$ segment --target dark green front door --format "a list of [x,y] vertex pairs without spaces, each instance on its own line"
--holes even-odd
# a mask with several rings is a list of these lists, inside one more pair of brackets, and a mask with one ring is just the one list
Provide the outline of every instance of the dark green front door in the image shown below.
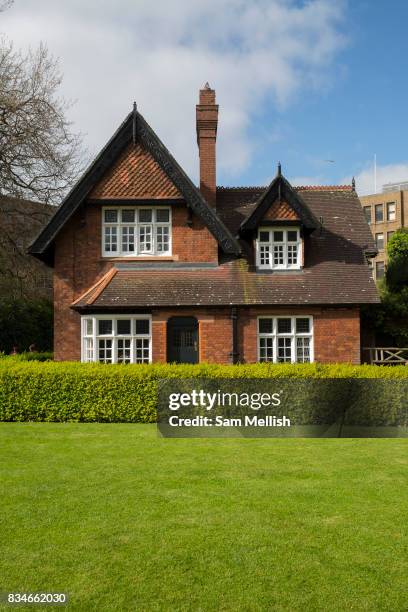
[[179,363],[198,363],[198,320],[194,317],[173,317],[168,321],[167,328],[167,337],[168,341],[167,354],[167,361]]

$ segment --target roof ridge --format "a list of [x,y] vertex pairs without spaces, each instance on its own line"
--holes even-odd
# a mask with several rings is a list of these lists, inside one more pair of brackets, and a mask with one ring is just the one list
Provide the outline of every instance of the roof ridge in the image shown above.
[[353,191],[352,185],[346,185],[304,185],[294,186],[294,190],[300,190],[321,191]]
[[267,189],[267,186],[217,186],[216,189],[221,191],[234,190],[252,190],[256,191],[265,190]]
[[[341,184],[343,185],[303,185],[293,186],[293,189],[297,190],[324,191],[352,191],[353,189],[352,185]],[[241,191],[247,191],[251,190],[255,191],[266,190],[268,186],[217,186],[216,189],[220,191],[226,191],[230,190]]]

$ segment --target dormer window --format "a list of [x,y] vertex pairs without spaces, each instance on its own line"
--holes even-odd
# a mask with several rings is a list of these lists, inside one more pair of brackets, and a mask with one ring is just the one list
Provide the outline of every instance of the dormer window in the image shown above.
[[300,229],[291,227],[259,227],[256,243],[256,262],[257,268],[264,270],[281,270],[300,269],[302,257],[302,241],[300,237]]
[[113,208],[102,208],[102,252],[105,257],[163,256],[171,255],[171,209],[167,207],[117,207]]

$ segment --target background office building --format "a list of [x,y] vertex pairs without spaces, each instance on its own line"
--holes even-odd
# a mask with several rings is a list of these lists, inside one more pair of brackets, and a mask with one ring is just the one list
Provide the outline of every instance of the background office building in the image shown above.
[[372,260],[374,278],[377,280],[381,279],[384,275],[387,259],[387,255],[386,251],[388,242],[395,231],[400,228],[406,226],[408,218],[408,181],[401,183],[391,183],[384,185],[381,193],[374,194],[360,197],[366,219],[369,224],[378,249],[378,255]]

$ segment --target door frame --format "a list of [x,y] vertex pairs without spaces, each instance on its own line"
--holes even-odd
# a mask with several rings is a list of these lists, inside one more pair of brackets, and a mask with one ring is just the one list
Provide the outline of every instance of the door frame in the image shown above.
[[[166,324],[167,346],[167,357],[166,361],[169,363],[199,363],[200,359],[200,353],[199,322],[197,317],[191,315],[187,316],[182,316],[176,315],[169,318]],[[196,334],[196,340],[197,344],[196,353],[197,360],[193,362],[180,362],[169,358],[173,356],[174,348],[173,346],[174,330],[178,328],[181,329],[193,329]]]

